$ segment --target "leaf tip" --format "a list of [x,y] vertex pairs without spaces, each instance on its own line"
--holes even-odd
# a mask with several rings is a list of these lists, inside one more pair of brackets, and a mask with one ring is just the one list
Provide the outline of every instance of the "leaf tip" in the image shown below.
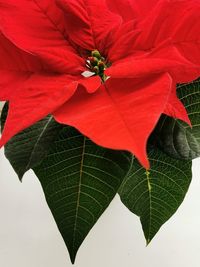
[[76,252],[74,251],[70,252],[69,251],[70,257],[70,259],[72,264],[75,264],[76,257],[77,253],[77,250]]
[[149,239],[146,239],[146,247],[150,244],[151,240],[152,239],[147,238]]
[[[25,172],[17,170],[14,168],[14,170],[16,173],[18,177],[20,182],[22,183],[23,177],[25,173]],[[12,165],[12,164],[11,163],[11,165]]]

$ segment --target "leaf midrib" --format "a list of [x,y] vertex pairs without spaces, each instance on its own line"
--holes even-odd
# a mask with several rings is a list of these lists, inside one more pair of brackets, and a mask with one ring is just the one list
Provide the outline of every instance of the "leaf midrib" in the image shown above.
[[78,187],[77,202],[75,214],[74,228],[73,235],[73,242],[72,247],[74,253],[75,250],[75,239],[76,239],[75,237],[77,229],[77,225],[78,213],[80,205],[80,199],[82,183],[83,169],[85,154],[86,141],[86,137],[83,137],[82,155],[81,157],[80,168],[79,184]]
[[152,188],[150,174],[151,173],[147,170],[146,169],[145,176],[146,174],[147,185],[149,197],[149,226],[148,237],[146,238],[147,246],[150,243],[151,239],[150,235],[151,231],[152,219],[152,196],[151,194]]

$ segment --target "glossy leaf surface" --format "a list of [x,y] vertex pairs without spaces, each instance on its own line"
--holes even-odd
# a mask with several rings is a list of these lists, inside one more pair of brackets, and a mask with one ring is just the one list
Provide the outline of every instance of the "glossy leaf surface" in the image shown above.
[[49,206],[55,219],[59,229],[68,248],[72,262],[74,262],[77,251],[90,230],[107,207],[117,192],[120,185],[127,173],[130,166],[130,157],[128,153],[105,149],[96,145],[73,128],[65,127],[60,133],[54,144],[51,148],[47,158],[37,167],[34,170],[41,183]]
[[151,163],[151,168],[149,172],[144,169],[136,160],[133,160],[131,168],[119,191],[122,201],[129,210],[140,217],[144,233],[147,243],[149,243],[161,227],[176,211],[182,202],[188,189],[191,179],[192,174],[191,171],[191,161],[181,161],[169,157],[162,152],[158,150],[151,149],[149,153],[149,159]]
[[[39,164],[47,154],[49,147],[52,143],[56,135],[60,130],[62,126],[55,121],[52,116],[49,115],[42,120],[30,127],[16,135],[5,145],[5,155],[18,175],[21,180],[25,172]],[[8,107],[6,103],[2,112],[1,120],[2,130],[7,115]]]
[[197,80],[192,83],[188,84],[179,85],[178,88],[179,97],[183,103],[187,110],[190,120],[191,120],[192,128],[188,125],[180,120],[176,120],[170,117],[162,116],[152,136],[152,139],[155,139],[160,148],[170,156],[175,158],[184,159],[193,159],[200,156],[200,80]]

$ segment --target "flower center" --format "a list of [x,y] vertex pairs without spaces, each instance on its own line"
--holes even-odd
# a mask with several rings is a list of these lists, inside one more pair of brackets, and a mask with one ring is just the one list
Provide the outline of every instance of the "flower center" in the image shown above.
[[105,82],[107,78],[104,72],[107,67],[105,58],[101,56],[100,52],[98,50],[94,50],[90,53],[92,54],[87,58],[86,63],[86,67],[92,72],[96,74],[94,75],[99,75],[104,82]]

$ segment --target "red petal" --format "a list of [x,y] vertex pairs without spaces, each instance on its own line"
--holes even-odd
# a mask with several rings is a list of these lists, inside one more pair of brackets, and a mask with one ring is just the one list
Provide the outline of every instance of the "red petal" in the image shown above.
[[123,18],[123,21],[127,21],[132,20],[136,18],[135,8],[134,4],[132,0],[113,0],[115,1],[106,0],[108,6],[111,11],[119,15]]
[[146,153],[146,146],[147,140],[165,107],[169,95],[171,90],[171,79],[168,74],[164,74],[140,80],[134,79],[108,79],[95,94],[89,94],[83,90],[77,91],[75,95],[59,109],[54,112],[54,117],[58,122],[70,125],[75,127],[98,144],[108,148],[126,150],[131,151],[139,160],[145,168],[149,168],[149,164]]
[[60,71],[66,73],[69,71],[79,74],[84,69],[80,66],[85,63],[79,56],[75,54],[75,50],[70,45],[65,36],[64,21],[64,16],[60,9],[56,6],[55,1],[45,0],[41,1],[37,0],[22,0],[18,1],[14,0],[0,0],[0,29],[6,37],[10,40],[17,46],[23,50],[35,55],[36,55],[56,72]]
[[159,1],[157,0],[130,0],[130,3],[131,1],[133,8],[134,6],[134,10],[137,15],[136,15],[138,19],[142,20],[144,17],[148,15],[150,11],[154,8]]
[[66,18],[66,26],[68,33],[69,38],[79,46],[84,49],[89,50],[99,49],[102,54],[111,42],[113,33],[121,23],[121,18],[114,13],[110,12],[104,0],[57,0],[58,4],[64,11]]
[[45,69],[39,60],[35,57],[19,49],[15,46],[7,39],[0,32],[0,78],[1,76],[0,83],[0,100],[9,100],[11,96],[17,89],[20,84],[30,76],[31,73],[35,72],[39,72]]
[[141,77],[146,75],[165,72],[169,72],[172,77],[176,83],[181,83],[194,80],[200,76],[200,65],[197,65],[192,62],[188,61],[180,52],[176,47],[170,44],[170,42],[165,42],[167,43],[162,45],[153,51],[144,53],[142,55],[138,56],[127,57],[126,59],[122,60],[118,63],[114,64],[109,68],[105,71],[106,75],[113,77],[123,77],[127,78]]
[[143,49],[146,50],[152,49],[154,47],[158,47],[162,43],[169,39],[171,40],[171,45],[175,46],[179,51],[182,56],[194,63],[200,65],[200,21],[199,17],[200,11],[200,1],[192,0],[194,1],[183,0],[181,1],[177,0],[172,1],[159,1],[156,7],[150,12],[148,17],[137,26],[142,30],[141,34],[136,41],[134,45],[139,50]]
[[122,16],[123,20],[126,21],[134,19],[143,19],[150,11],[156,4],[159,1],[157,0],[106,0],[107,3],[111,11]]
[[134,43],[141,31],[137,29],[135,20],[131,20],[127,22],[122,24],[119,28],[114,37],[115,41],[110,48],[108,52],[108,60],[113,63],[117,61],[125,58],[136,53],[138,53],[138,50],[134,51]]
[[27,73],[22,73],[14,71],[1,71],[0,69],[0,78],[1,76],[0,83],[0,101],[8,101],[15,92],[21,85],[29,76],[29,74]]
[[176,86],[174,83],[173,88],[173,90],[172,90],[169,98],[167,104],[163,113],[164,113],[169,116],[174,118],[179,119],[185,122],[191,126],[192,126],[186,110],[184,106],[180,100],[177,96],[176,91]]
[[[164,0],[158,2],[145,20],[133,25],[133,21],[123,24],[116,36],[116,41],[111,48],[109,52],[109,58],[112,63],[126,58],[127,66],[119,65],[117,69],[122,69],[124,77],[129,77],[130,73],[137,75],[154,72],[165,72],[165,71],[169,72],[177,82],[187,82],[195,79],[200,76],[200,21],[199,17],[200,9],[200,1],[168,1]],[[115,75],[117,70],[115,65],[112,74]],[[111,70],[107,70],[108,75],[111,75]],[[126,76],[125,72],[125,68],[128,72]]]
[[97,90],[98,90],[102,83],[101,78],[98,76],[93,76],[89,78],[83,78],[79,80],[79,84],[83,86],[87,91],[89,93],[93,93]]
[[0,32],[0,69],[2,70],[11,71],[32,72],[36,71],[37,72],[45,69],[41,62],[37,57],[23,51],[18,48],[12,43]]
[[33,75],[23,83],[21,83],[21,86],[15,93],[13,92],[9,102],[9,112],[0,142],[0,146],[4,145],[9,139],[19,132],[26,128],[30,126],[47,115],[51,113],[60,106],[72,96],[76,89],[78,82],[72,82],[74,78],[66,75],[54,76],[42,75],[37,74]]

